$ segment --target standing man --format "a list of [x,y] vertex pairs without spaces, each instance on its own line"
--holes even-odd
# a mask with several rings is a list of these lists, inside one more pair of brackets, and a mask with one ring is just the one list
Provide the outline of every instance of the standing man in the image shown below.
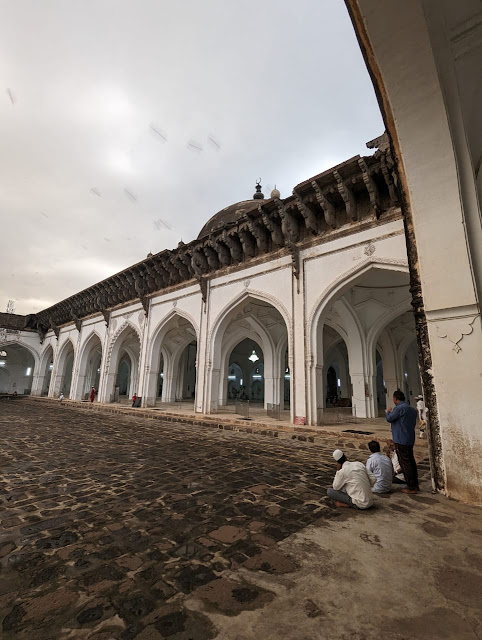
[[405,400],[405,395],[400,390],[396,390],[393,395],[394,408],[387,409],[386,414],[386,419],[391,425],[392,436],[399,462],[407,484],[407,488],[401,490],[404,493],[415,494],[419,491],[418,476],[417,468],[413,452],[413,448],[415,440],[415,430],[417,419],[417,410],[410,406]]
[[94,402],[95,394],[95,389],[93,385],[90,392],[90,402],[92,403]]
[[336,507],[349,507],[361,509],[369,509],[373,504],[373,494],[371,488],[376,483],[376,478],[372,473],[368,471],[364,464],[360,462],[349,462],[342,451],[338,449],[333,452],[333,456],[337,464],[337,471],[333,483],[333,487],[327,489],[327,494],[335,503]]

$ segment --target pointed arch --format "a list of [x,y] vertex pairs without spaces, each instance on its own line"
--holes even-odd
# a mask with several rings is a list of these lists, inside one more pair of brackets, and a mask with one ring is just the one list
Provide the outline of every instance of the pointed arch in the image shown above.
[[153,358],[154,354],[160,350],[165,335],[169,330],[168,325],[174,318],[178,317],[183,318],[191,324],[196,334],[196,341],[199,342],[199,328],[193,317],[188,313],[176,307],[170,310],[166,316],[158,322],[155,328],[152,332],[148,345],[147,361],[152,369]]
[[110,360],[113,350],[121,335],[131,329],[135,332],[139,340],[140,345],[142,342],[142,336],[138,327],[133,323],[128,320],[124,320],[124,321],[116,330],[112,337],[110,338],[107,353],[108,359]]
[[[101,401],[106,402],[113,402],[115,398],[115,387],[121,349],[126,347],[124,343],[129,334],[134,335],[137,340],[139,348],[139,355],[135,357],[132,363],[130,386],[132,388],[137,386],[139,382],[140,358],[140,354],[142,346],[142,335],[138,327],[128,320],[125,320],[117,329],[109,341],[109,345],[105,357],[105,362],[103,376],[104,381],[102,386]],[[130,389],[128,392],[130,396]]]
[[[228,303],[224,307],[215,319],[208,333],[208,363],[207,367],[208,375],[205,399],[205,405],[209,411],[215,411],[218,405],[223,403],[227,392],[227,386],[226,375],[228,358],[226,344],[233,341],[226,335],[226,331],[231,322],[235,321],[236,315],[242,307],[250,302],[260,302],[273,309],[278,313],[287,336],[288,352],[292,354],[292,342],[291,319],[289,314],[283,304],[273,296],[263,292],[247,289],[238,294]],[[258,344],[261,339],[264,358],[265,384],[265,406],[269,403],[278,404],[281,392],[280,373],[279,363],[275,362],[275,354],[279,335],[275,341],[270,330],[262,324],[256,316],[252,315],[246,318],[250,328],[244,326],[240,334],[244,333],[245,338],[249,332],[257,333],[260,338],[254,339]]]
[[[154,406],[158,398],[161,355],[163,359],[162,402],[172,402],[178,397],[184,379],[189,380],[189,371],[185,370],[188,365],[184,357],[185,351],[192,342],[199,343],[199,326],[189,313],[176,307],[171,309],[157,324],[151,334],[147,347],[146,364],[147,362],[144,392],[144,406]],[[177,328],[179,332],[172,341],[171,331],[175,333]],[[197,350],[196,355],[194,369],[197,365]]]
[[21,346],[27,350],[34,360],[34,374],[37,369],[40,363],[40,358],[39,354],[32,346],[27,344],[27,343],[20,339],[21,340],[8,340],[0,342],[0,348],[7,348],[10,346],[14,346],[18,345]]
[[49,393],[52,376],[52,372],[55,354],[54,349],[51,343],[48,343],[40,355],[39,375],[38,375],[36,387],[35,391],[33,391],[34,395],[47,396]]
[[[83,399],[86,393],[87,395],[93,385],[97,392],[100,380],[100,370],[97,374],[97,369],[101,369],[103,354],[103,349],[102,338],[94,328],[80,346],[76,369],[77,373],[73,395],[75,399]],[[94,363],[93,357],[97,351],[97,355]],[[93,370],[94,364],[96,368]]]
[[269,294],[257,290],[247,289],[234,297],[229,303],[225,305],[221,312],[217,316],[210,329],[208,335],[208,343],[212,345],[213,341],[212,339],[219,331],[219,327],[229,314],[233,310],[242,303],[250,299],[262,301],[274,307],[280,314],[283,318],[288,332],[288,339],[291,340],[291,317],[286,308],[280,300]]
[[340,275],[319,295],[310,313],[307,325],[309,333],[309,344],[314,354],[313,339],[319,319],[331,301],[340,296],[353,285],[356,280],[373,269],[399,272],[409,274],[408,262],[401,260],[380,259],[372,257],[364,261]]
[[69,398],[72,386],[73,368],[76,352],[76,348],[70,336],[70,334],[60,347],[54,360],[53,369],[55,375],[54,384],[50,386],[49,395],[56,395],[61,392]]

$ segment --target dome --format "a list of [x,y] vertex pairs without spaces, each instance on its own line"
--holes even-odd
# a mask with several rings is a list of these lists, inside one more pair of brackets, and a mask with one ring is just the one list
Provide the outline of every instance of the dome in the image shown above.
[[256,200],[241,201],[228,206],[218,212],[208,220],[199,233],[198,238],[201,238],[211,233],[228,224],[234,223],[249,211],[257,209],[258,205],[262,204],[267,201],[263,199]]
[[256,181],[256,187],[253,199],[236,203],[224,208],[211,217],[201,230],[197,238],[201,238],[219,229],[228,224],[232,224],[249,212],[258,208],[258,206],[266,201],[262,192],[261,179]]

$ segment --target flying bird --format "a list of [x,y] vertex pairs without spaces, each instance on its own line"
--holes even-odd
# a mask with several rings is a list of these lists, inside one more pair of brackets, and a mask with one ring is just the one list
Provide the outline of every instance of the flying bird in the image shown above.
[[187,143],[187,147],[190,148],[194,149],[198,151],[203,151],[203,148],[201,144],[193,140],[192,140]]
[[217,150],[219,150],[221,149],[221,145],[216,141],[214,137],[210,135],[207,139]]
[[134,202],[138,201],[137,200],[136,196],[131,193],[131,192],[124,188],[123,190],[126,195]]
[[172,227],[168,225],[165,221],[160,218],[159,219],[154,221],[154,226],[159,230],[161,230],[160,227],[161,224],[169,230],[172,230]]
[[91,193],[100,197],[101,197],[101,193],[95,188],[93,186],[90,190]]
[[167,142],[167,138],[166,135],[157,128],[152,124],[151,123],[150,128],[155,134],[156,134],[165,142]]

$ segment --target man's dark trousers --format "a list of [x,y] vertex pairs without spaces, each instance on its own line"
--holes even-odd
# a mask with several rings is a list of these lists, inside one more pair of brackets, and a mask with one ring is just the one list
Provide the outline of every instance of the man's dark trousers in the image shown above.
[[417,468],[413,452],[413,445],[404,445],[395,443],[395,447],[399,462],[407,484],[408,489],[413,490],[417,490],[419,489]]

